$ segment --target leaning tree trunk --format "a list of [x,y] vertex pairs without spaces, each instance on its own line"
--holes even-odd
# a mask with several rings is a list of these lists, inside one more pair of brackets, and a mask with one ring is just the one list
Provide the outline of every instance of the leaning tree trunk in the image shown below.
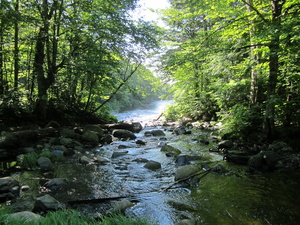
[[269,76],[268,80],[267,99],[265,118],[265,128],[267,139],[271,141],[275,138],[275,113],[276,91],[277,80],[279,73],[279,59],[278,55],[280,50],[280,41],[281,21],[280,17],[282,9],[282,5],[284,4],[285,0],[272,0],[272,21],[271,25],[272,33],[271,31],[272,36],[269,45],[270,54],[269,59]]

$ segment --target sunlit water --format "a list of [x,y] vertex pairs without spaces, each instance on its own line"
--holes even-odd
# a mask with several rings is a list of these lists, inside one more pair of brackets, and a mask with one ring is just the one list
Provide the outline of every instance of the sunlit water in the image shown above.
[[[138,138],[146,142],[146,146],[139,146],[133,141],[116,141],[111,144],[85,153],[91,158],[98,155],[110,158],[114,151],[120,151],[119,145],[127,145],[126,151],[129,151],[126,155],[111,159],[109,163],[84,166],[78,163],[61,163],[57,165],[53,174],[41,174],[37,171],[27,171],[13,175],[24,185],[29,185],[36,196],[45,194],[38,190],[46,180],[36,178],[41,176],[47,179],[58,177],[68,178],[70,183],[65,192],[51,193],[54,197],[64,202],[71,200],[98,199],[108,197],[125,196],[126,199],[136,202],[135,206],[126,211],[126,215],[133,215],[146,218],[160,225],[171,225],[180,220],[187,218],[193,218],[197,220],[197,224],[221,225],[226,224],[233,225],[238,224],[254,225],[275,224],[300,224],[300,191],[299,173],[270,173],[254,174],[248,173],[247,167],[228,164],[222,160],[222,156],[208,151],[216,144],[211,137],[213,130],[207,130],[193,129],[191,135],[184,135],[176,136],[165,130],[167,143],[181,150],[183,154],[202,156],[198,163],[206,162],[210,166],[220,163],[231,172],[224,174],[210,173],[201,179],[197,185],[191,187],[176,184],[166,191],[161,191],[174,183],[175,163],[174,157],[168,157],[158,148],[159,137],[145,137],[143,132],[156,128],[147,126],[141,133],[137,134]],[[150,105],[148,109],[139,109],[116,114],[120,120],[128,120],[141,121],[145,124],[157,118],[168,102],[161,101]],[[87,213],[102,212],[111,207],[113,201],[72,206]],[[133,161],[138,158],[143,158],[160,162],[162,166],[161,170],[153,171],[144,168],[145,163]],[[193,140],[207,138],[209,145],[203,145]],[[31,194],[23,193],[23,197]]]

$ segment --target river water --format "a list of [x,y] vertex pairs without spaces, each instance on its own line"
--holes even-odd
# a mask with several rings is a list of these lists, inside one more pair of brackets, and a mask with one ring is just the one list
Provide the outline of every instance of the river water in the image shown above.
[[[160,152],[160,148],[154,146],[158,142],[155,140],[146,142],[149,150],[141,149],[135,149],[129,150],[129,155],[133,155],[157,161],[162,163],[162,169],[158,172],[150,172],[144,169],[142,165],[134,164],[128,165],[130,177],[126,176],[128,188],[132,190],[139,201],[134,207],[129,210],[132,214],[144,217],[150,218],[155,222],[161,225],[170,225],[182,219],[192,218],[196,220],[198,224],[253,224],[257,225],[264,224],[300,224],[300,176],[299,171],[296,173],[282,173],[274,172],[252,174],[248,172],[248,168],[244,166],[236,166],[223,161],[222,156],[208,151],[209,148],[213,148],[215,144],[211,138],[215,131],[209,130],[201,130],[194,128],[191,135],[174,136],[173,134],[166,132],[166,135],[168,144],[178,148],[185,154],[194,154],[202,156],[204,161],[210,162],[212,166],[218,163],[220,163],[231,172],[225,174],[211,173],[201,179],[196,186],[187,188],[179,186],[166,192],[159,192],[158,190],[167,186],[174,181],[174,159],[166,157]],[[157,117],[168,102],[155,102],[146,109],[140,109],[117,114],[120,120],[126,120],[131,119],[146,122]],[[192,141],[200,137],[209,139],[210,145],[202,145],[197,142]],[[143,130],[140,135],[143,136]]]
[[[281,224],[300,224],[300,178],[299,171],[294,173],[249,173],[247,167],[230,164],[224,161],[222,155],[208,151],[217,145],[213,136],[218,134],[217,130],[208,127],[204,130],[194,127],[190,135],[174,135],[165,127],[154,125],[152,120],[157,119],[169,101],[158,101],[144,108],[116,114],[119,120],[131,120],[143,122],[144,128],[140,133],[136,134],[137,138],[144,141],[147,145],[137,145],[135,141],[123,141],[115,140],[112,144],[99,147],[85,153],[89,158],[103,157],[109,158],[109,162],[102,164],[91,164],[86,166],[72,162],[65,162],[57,164],[53,173],[49,174],[42,174],[37,170],[18,173],[14,175],[20,183],[28,185],[32,191],[36,191],[35,196],[41,196],[41,187],[45,182],[41,177],[47,180],[55,177],[68,179],[70,183],[67,190],[63,192],[51,193],[53,197],[63,202],[74,200],[97,199],[124,196],[124,198],[136,204],[125,212],[126,214],[146,218],[153,223],[161,225],[171,225],[183,219],[196,219],[196,224],[221,225],[225,224],[234,225],[244,224],[248,225]],[[165,143],[179,149],[182,153],[200,158],[195,164],[206,164],[211,167],[219,163],[230,172],[223,174],[210,172],[198,182],[191,186],[184,184],[176,184],[166,191],[161,191],[174,183],[174,176],[176,169],[174,157],[167,157],[161,150],[160,143]],[[114,201],[106,201],[93,204],[80,204],[72,206],[86,213],[102,212],[111,207]],[[136,161],[141,158],[161,162],[161,169],[154,171],[144,168],[145,163]],[[154,129],[163,129],[166,135],[163,139],[159,137],[145,137],[145,132]],[[126,150],[127,153],[113,158],[114,152],[121,152]],[[202,139],[209,141],[208,145],[198,143]],[[22,198],[33,194],[25,192]]]

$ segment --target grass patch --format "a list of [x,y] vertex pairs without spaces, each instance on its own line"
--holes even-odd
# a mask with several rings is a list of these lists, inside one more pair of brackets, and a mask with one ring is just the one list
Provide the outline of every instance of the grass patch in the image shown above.
[[126,217],[120,214],[116,214],[111,216],[103,216],[100,222],[86,216],[79,212],[74,210],[64,210],[52,212],[49,212],[46,216],[41,218],[38,222],[27,221],[23,220],[17,220],[9,221],[7,218],[11,211],[9,207],[0,206],[0,225],[29,225],[27,224],[34,225],[153,225],[153,223],[149,223],[144,219],[133,217]]

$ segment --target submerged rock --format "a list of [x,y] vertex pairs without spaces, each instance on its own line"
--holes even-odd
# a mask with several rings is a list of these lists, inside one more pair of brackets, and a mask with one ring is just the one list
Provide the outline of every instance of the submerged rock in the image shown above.
[[114,151],[112,155],[112,158],[114,158],[126,155],[128,152],[129,151]]
[[152,161],[148,161],[144,166],[146,168],[154,171],[160,169],[161,169],[161,163],[154,161],[150,160]]
[[175,156],[179,156],[177,155],[181,154],[181,151],[178,149],[172,146],[168,145],[164,145],[163,147],[162,145],[161,151],[166,153],[170,153]]
[[195,174],[201,170],[202,169],[195,165],[187,165],[179,167],[178,167],[175,173],[175,181],[176,181],[186,178],[190,177],[190,176]]

